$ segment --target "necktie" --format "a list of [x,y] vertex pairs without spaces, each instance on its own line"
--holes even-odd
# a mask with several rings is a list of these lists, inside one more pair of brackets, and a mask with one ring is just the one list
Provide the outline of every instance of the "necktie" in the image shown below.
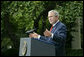
[[51,33],[53,26],[52,24],[50,31]]

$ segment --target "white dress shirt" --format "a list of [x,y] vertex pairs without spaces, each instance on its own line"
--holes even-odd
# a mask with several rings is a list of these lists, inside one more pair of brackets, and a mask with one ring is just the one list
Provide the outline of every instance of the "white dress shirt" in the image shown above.
[[[53,27],[60,21],[58,20],[54,25],[53,23]],[[53,33],[51,33],[51,38],[53,38]]]

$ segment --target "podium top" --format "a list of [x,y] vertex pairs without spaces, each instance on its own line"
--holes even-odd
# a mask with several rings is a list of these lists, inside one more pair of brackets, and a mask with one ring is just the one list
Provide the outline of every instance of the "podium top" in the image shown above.
[[51,45],[55,45],[57,43],[53,42],[52,42],[41,40],[35,38],[23,37],[25,38],[21,38],[27,40],[28,39],[32,39],[33,41],[33,39],[37,41],[43,42],[43,43]]

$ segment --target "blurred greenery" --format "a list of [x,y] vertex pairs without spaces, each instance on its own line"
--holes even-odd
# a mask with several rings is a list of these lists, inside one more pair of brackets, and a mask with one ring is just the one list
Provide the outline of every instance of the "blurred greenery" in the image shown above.
[[[28,35],[24,33],[28,30],[30,30],[34,28],[38,28],[36,32],[42,35],[43,35],[43,30],[44,32],[47,27],[48,29],[52,26],[49,23],[47,16],[48,11],[53,9],[57,10],[60,14],[60,19],[59,17],[60,21],[62,21],[67,27],[67,41],[66,48],[71,48],[71,43],[73,36],[71,34],[72,31],[74,31],[74,29],[70,29],[74,27],[74,25],[76,25],[74,21],[77,19],[83,20],[83,1],[1,1],[1,51],[2,55],[5,55],[5,51],[7,54],[7,50],[9,50],[7,47],[9,46],[13,46],[12,47],[10,50],[17,50],[16,53],[14,52],[13,56],[14,54],[18,55],[16,54],[20,51],[18,51],[20,42],[19,42],[21,37],[28,37]],[[83,39],[83,23],[81,20],[80,24],[81,22],[81,39]],[[83,42],[83,41],[84,40],[80,41]],[[80,45],[83,46],[83,45],[84,44]]]
[[66,56],[83,56],[83,49],[67,49],[66,52]]

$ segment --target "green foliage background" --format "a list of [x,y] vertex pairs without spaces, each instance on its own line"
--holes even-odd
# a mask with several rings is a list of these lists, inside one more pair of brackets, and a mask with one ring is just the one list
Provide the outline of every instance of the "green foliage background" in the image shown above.
[[[43,30],[44,32],[46,28],[48,29],[52,26],[49,23],[47,16],[48,11],[54,9],[58,11],[60,15],[60,19],[59,17],[60,21],[62,21],[67,27],[67,41],[66,48],[71,48],[71,43],[73,36],[71,34],[72,31],[74,31],[72,28],[75,26],[73,25],[77,25],[73,22],[77,19],[79,19],[83,20],[83,1],[1,1],[1,48],[2,56],[8,49],[9,51],[8,46],[12,46],[12,50],[13,49],[17,50],[16,54],[17,52],[18,54],[19,46],[20,41],[19,43],[21,37],[27,37],[29,36],[24,33],[28,30],[30,30],[34,28],[38,28],[36,32],[39,34],[43,35]],[[83,31],[82,33],[83,27],[82,27],[83,22],[81,22],[81,35],[83,35]],[[83,36],[80,37],[83,38]]]

